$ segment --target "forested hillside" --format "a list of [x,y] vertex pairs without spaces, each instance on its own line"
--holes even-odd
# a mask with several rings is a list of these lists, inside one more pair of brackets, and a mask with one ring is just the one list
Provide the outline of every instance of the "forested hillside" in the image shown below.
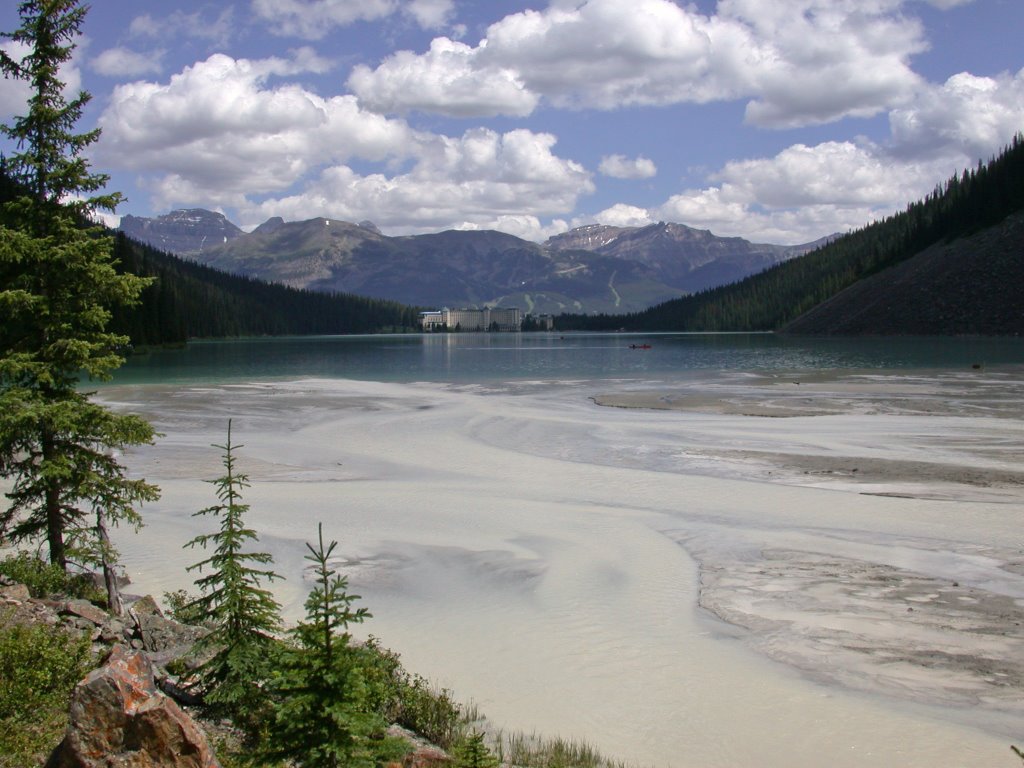
[[[908,205],[906,210],[842,237],[806,255],[784,263],[734,284],[663,303],[643,312],[617,316],[561,316],[556,320],[558,329],[732,331],[778,330],[853,284],[903,262],[933,246],[965,238],[1004,221],[1008,216],[1024,209],[1024,138],[1019,134],[998,158],[951,178],[923,200]],[[978,279],[1004,280],[998,271],[979,269],[970,273]],[[965,258],[986,260],[988,253],[984,248],[967,249]],[[983,331],[989,333],[1018,333],[1020,329],[1007,328]],[[911,331],[893,327],[875,332],[898,333]],[[932,332],[963,332],[937,325]],[[993,302],[1008,292],[992,291]],[[929,274],[920,272],[917,279],[926,280]]]
[[[344,294],[307,291],[228,274],[171,255],[132,240],[121,233],[111,233],[114,239],[114,255],[123,271],[155,279],[154,283],[142,293],[142,305],[130,310],[116,310],[109,327],[112,332],[128,335],[135,345],[173,344],[196,338],[266,335],[370,333],[418,329],[418,309],[395,302]],[[0,204],[10,200],[22,192],[0,163]]]
[[786,333],[814,335],[1019,335],[1024,333],[1024,213],[1018,213],[973,235],[935,244],[897,265],[858,282],[817,306],[783,328]]
[[140,308],[115,314],[111,330],[129,335],[134,344],[167,344],[197,338],[263,335],[369,333],[418,328],[417,310],[399,303],[344,294],[331,294],[295,289],[250,278],[231,275],[166,254],[117,234],[115,238],[115,255],[124,270],[143,276],[156,277],[155,283],[144,291]]

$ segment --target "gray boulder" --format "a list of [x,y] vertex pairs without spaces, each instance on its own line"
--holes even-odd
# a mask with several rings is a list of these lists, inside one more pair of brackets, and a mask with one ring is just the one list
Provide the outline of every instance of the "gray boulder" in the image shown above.
[[81,618],[97,627],[102,625],[109,619],[109,614],[105,611],[86,600],[80,599],[73,599],[66,602],[61,611],[62,615]]

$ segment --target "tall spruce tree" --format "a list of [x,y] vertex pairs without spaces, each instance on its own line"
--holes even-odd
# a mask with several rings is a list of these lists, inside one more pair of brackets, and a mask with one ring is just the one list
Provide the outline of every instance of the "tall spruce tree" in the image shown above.
[[224,475],[210,482],[215,485],[219,503],[196,512],[194,516],[213,516],[219,519],[219,529],[213,533],[196,536],[186,546],[213,547],[211,555],[187,569],[208,573],[194,581],[203,594],[187,607],[205,617],[213,630],[198,642],[197,652],[211,655],[196,671],[196,687],[204,694],[204,701],[213,711],[234,717],[252,736],[267,704],[262,685],[269,674],[275,643],[274,635],[281,629],[280,607],[269,590],[261,586],[262,582],[282,578],[273,571],[259,566],[270,564],[273,558],[267,553],[247,551],[249,543],[258,540],[255,531],[245,526],[244,515],[250,507],[241,501],[241,491],[250,485],[248,476],[236,470],[235,452],[240,446],[233,445],[229,420],[226,444],[213,446],[223,450]]
[[366,688],[358,658],[349,644],[348,624],[361,622],[370,615],[365,608],[352,609],[352,603],[360,597],[347,593],[347,580],[330,567],[329,562],[338,542],[332,541],[325,547],[321,524],[318,528],[318,546],[306,543],[316,582],[305,603],[306,619],[291,632],[297,644],[283,655],[273,686],[275,700],[274,717],[269,729],[267,758],[277,760],[286,760],[301,768],[336,768],[346,766],[370,768],[387,758],[395,759],[402,749],[384,738],[370,738],[376,733],[383,735],[385,720],[367,704]]
[[83,152],[98,138],[99,132],[74,133],[89,95],[83,91],[68,102],[59,70],[72,57],[87,9],[76,0],[27,0],[19,5],[21,27],[0,37],[19,44],[29,51],[22,59],[0,49],[0,68],[5,78],[26,81],[32,90],[26,113],[0,128],[18,151],[4,162],[4,173],[17,192],[0,209],[0,423],[0,476],[14,480],[7,509],[0,513],[0,534],[8,543],[46,539],[51,562],[66,570],[69,560],[109,566],[114,555],[103,535],[107,523],[141,524],[136,505],[157,498],[158,488],[143,481],[129,479],[115,454],[125,447],[153,442],[152,426],[137,416],[116,414],[92,402],[78,387],[83,371],[89,378],[106,379],[124,361],[119,351],[129,340],[106,330],[113,306],[136,304],[147,280],[116,272],[111,239],[90,221],[99,210],[113,211],[121,195],[100,193],[109,177],[91,172]]

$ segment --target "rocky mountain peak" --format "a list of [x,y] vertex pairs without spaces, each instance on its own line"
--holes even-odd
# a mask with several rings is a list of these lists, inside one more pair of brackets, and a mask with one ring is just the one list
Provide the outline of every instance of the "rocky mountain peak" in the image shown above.
[[638,229],[634,233],[636,237],[659,237],[681,242],[698,241],[716,237],[708,229],[699,229],[678,223],[661,221]]
[[253,230],[252,234],[271,234],[285,224],[284,218],[276,216],[268,219]]
[[565,233],[553,236],[546,241],[545,246],[553,250],[586,250],[597,251],[613,242],[624,232],[624,228],[598,224],[591,224],[575,228]]
[[195,255],[230,241],[245,233],[241,229],[227,219],[223,214],[199,208],[173,210],[167,214],[153,218],[124,215],[121,220],[119,230],[131,237],[161,250],[180,255]]
[[496,230],[458,231],[387,237],[370,221],[354,223],[322,217],[286,222],[280,216],[269,219],[247,235],[217,213],[186,208],[152,220],[127,217],[121,227],[138,239],[226,271],[311,290],[353,293],[420,306],[475,306],[486,302],[532,307],[536,312],[585,311],[636,311],[680,295],[735,281],[798,254],[797,248],[754,244],[737,237],[725,238],[681,224],[660,221],[640,228],[590,224],[558,235],[539,245]]

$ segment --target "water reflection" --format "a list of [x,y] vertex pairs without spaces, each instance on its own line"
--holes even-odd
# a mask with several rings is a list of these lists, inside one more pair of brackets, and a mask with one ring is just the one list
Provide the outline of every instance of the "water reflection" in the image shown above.
[[284,337],[192,342],[182,349],[158,350],[132,357],[116,375],[114,383],[178,383],[309,377],[408,382],[413,381],[481,382],[522,379],[679,377],[710,370],[745,370],[750,371],[917,368],[967,370],[974,366],[1024,365],[1024,342],[1018,339],[952,338],[816,338],[779,336],[772,334],[647,334],[467,333],[461,334]]

